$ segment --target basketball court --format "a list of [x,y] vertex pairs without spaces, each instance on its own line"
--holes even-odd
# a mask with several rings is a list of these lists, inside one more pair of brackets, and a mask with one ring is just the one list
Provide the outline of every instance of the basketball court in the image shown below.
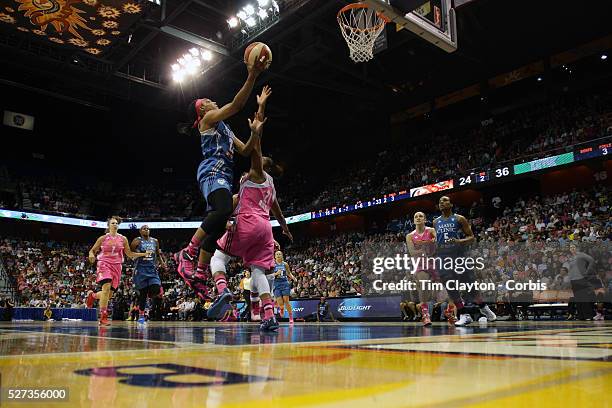
[[[428,328],[419,323],[345,321],[338,323],[282,323],[277,332],[263,332],[256,323],[152,322],[140,326],[134,322],[115,321],[108,327],[85,321],[23,322],[0,323],[0,406],[89,407],[361,407],[612,407],[612,321],[541,321],[476,323],[462,328],[436,322]],[[153,0],[129,3],[114,1],[115,8],[92,1],[70,1],[92,8],[84,16],[55,18],[86,35],[64,45],[78,51],[57,63],[58,71],[70,63],[83,71],[97,70],[105,75],[104,87],[112,88],[113,81],[126,81],[148,87],[138,98],[156,102],[159,89],[186,99],[190,91],[202,91],[194,83],[201,76],[215,84],[226,82],[231,90],[237,87],[228,73],[243,70],[243,49],[285,17],[276,2],[260,1],[258,26],[244,18],[232,17],[242,29],[221,41],[220,31],[200,29],[214,19],[219,26],[226,26],[224,2],[195,1],[169,2]],[[269,78],[292,86],[274,88],[296,98],[298,86],[341,93],[344,98],[360,100],[378,91],[405,96],[423,84],[425,75],[395,85],[367,75],[368,71],[400,70],[405,58],[420,68],[430,62],[418,59],[419,46],[428,46],[445,56],[461,49],[454,4],[467,4],[470,0],[365,0],[361,2],[337,1],[300,14],[299,8],[308,1],[279,1],[296,26],[274,32],[279,40],[292,34],[300,40],[272,46],[282,70],[271,65]],[[68,41],[31,28],[21,10],[38,11],[38,2],[3,2],[3,21],[23,33],[32,33],[58,45]],[[172,49],[172,61],[165,61],[165,71],[147,69],[157,55],[157,36],[167,36],[158,48]],[[316,83],[316,69],[335,71],[347,84]],[[379,53],[410,43],[412,48],[397,58],[384,55],[367,67],[356,65],[377,58]],[[335,37],[330,46],[318,36],[316,47],[301,42],[316,29]],[[273,107],[270,116],[287,128],[288,107]],[[57,390],[57,398],[37,399],[26,396],[29,390]],[[110,111],[76,95],[65,99],[101,111]],[[266,48],[267,67],[272,61],[272,50],[260,42],[252,58],[256,63],[261,48]],[[40,55],[26,55],[25,62],[55,55],[42,46]],[[411,110],[429,112],[436,94]],[[193,229],[188,222],[176,222],[158,229]],[[316,218],[315,211],[295,216],[293,223]],[[99,229],[80,219],[70,226]],[[341,54],[348,66],[326,58]],[[508,84],[517,80],[512,72],[502,80]],[[313,75],[306,79],[294,74],[303,70]],[[41,1],[62,8],[64,1]],[[17,88],[31,91],[31,86],[17,83]],[[333,47],[343,38],[346,48]],[[436,54],[431,66],[444,58]],[[178,19],[192,5],[191,14]],[[468,87],[465,98],[474,96]],[[23,220],[33,215],[23,212]]]
[[462,406],[609,406],[612,381],[612,324],[587,324],[556,322],[506,322],[463,328],[451,328],[445,323],[426,328],[419,325],[392,323],[297,324],[292,327],[283,324],[276,334],[262,334],[255,324],[149,323],[144,329],[133,323],[119,323],[107,328],[91,323],[67,323],[42,323],[3,324],[0,329],[2,388],[65,388],[68,396],[65,401],[54,403],[45,402],[44,406],[188,406],[231,407],[247,405],[257,407],[307,406],[412,407]]

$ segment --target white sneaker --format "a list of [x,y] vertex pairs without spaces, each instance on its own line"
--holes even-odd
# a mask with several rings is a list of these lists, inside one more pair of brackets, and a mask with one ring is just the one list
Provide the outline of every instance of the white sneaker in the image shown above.
[[469,324],[473,322],[473,319],[472,319],[470,314],[462,314],[457,322],[455,322],[455,326],[464,326]]
[[496,314],[490,309],[488,305],[483,306],[485,307],[480,308],[480,312],[485,316],[486,316],[488,322],[492,322],[496,320],[497,318]]
[[604,315],[602,313],[598,312],[597,312],[596,316],[594,316],[593,320],[598,321],[603,321],[604,319]]

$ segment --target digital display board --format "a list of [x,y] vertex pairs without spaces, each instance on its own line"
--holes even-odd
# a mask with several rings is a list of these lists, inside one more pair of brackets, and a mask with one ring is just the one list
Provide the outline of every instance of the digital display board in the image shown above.
[[[458,187],[492,181],[503,178],[567,164],[577,161],[606,156],[612,153],[612,143],[602,141],[603,138],[598,141],[579,147],[574,151],[518,164],[500,165],[489,170],[485,169],[476,170],[452,180],[448,180],[388,194],[368,200],[358,201],[349,205],[340,205],[291,216],[286,218],[288,224],[300,222],[357,211],[402,200],[452,189]],[[0,218],[8,218],[94,228],[106,228],[106,222],[69,217],[26,212],[0,209]],[[157,221],[142,221],[134,222],[126,221],[120,225],[120,229],[137,229],[146,224],[153,229],[194,229],[200,226],[200,221],[171,222]],[[272,220],[270,224],[274,227],[280,226],[276,220]]]
[[567,164],[574,162],[574,155],[573,151],[568,153],[560,154],[561,155],[552,156],[541,159],[535,160],[525,163],[514,165],[514,174],[516,175],[531,172],[562,165]]
[[448,190],[453,188],[454,184],[453,179],[449,180],[443,181],[436,183],[410,189],[410,197],[415,197],[435,193],[441,191]]
[[590,159],[605,156],[612,153],[612,143],[606,143],[602,144],[597,144],[579,149],[574,153],[574,157],[576,161]]

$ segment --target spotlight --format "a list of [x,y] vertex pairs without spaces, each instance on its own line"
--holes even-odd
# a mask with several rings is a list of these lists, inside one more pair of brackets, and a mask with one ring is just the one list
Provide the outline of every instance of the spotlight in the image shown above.
[[179,82],[180,84],[184,78],[185,72],[183,71],[178,71],[174,73],[173,73],[172,77],[175,82]]
[[247,31],[245,29],[241,29],[241,33],[245,35],[247,35]]
[[128,37],[127,43],[129,43],[127,44],[131,43],[132,38],[132,34],[131,33]]
[[196,73],[198,67],[195,63],[195,62],[196,61],[192,62],[186,67],[186,71],[187,73],[192,75]]
[[185,66],[186,62],[187,61],[183,58],[179,58],[178,61],[178,62],[181,66]]
[[602,54],[600,58],[602,59],[600,60],[605,60],[607,59],[607,55],[606,54]]
[[258,5],[261,7],[266,7],[268,5],[269,1],[270,0],[258,0]]
[[260,8],[257,13],[258,15],[262,20],[267,18],[268,16],[268,15],[265,9],[262,9]]
[[247,15],[244,11],[241,11],[237,13],[237,17],[242,20],[246,20],[248,16]]
[[541,82],[543,80],[542,77],[538,77],[537,80],[539,82]]
[[254,15],[255,11],[254,7],[250,4],[247,4],[243,9],[248,17],[249,16]]
[[235,17],[231,17],[227,22],[230,28],[234,28],[237,27],[239,22],[237,18]]
[[190,54],[194,56],[192,57],[198,57],[199,55],[199,50],[197,48],[193,48],[189,50]]
[[193,60],[193,56],[190,54],[188,53],[183,56],[184,60],[188,63]]
[[256,21],[253,17],[249,17],[246,21],[246,24],[250,27],[252,27],[256,25]]
[[205,61],[210,61],[212,58],[212,54],[211,52],[207,50],[203,50],[201,54],[202,59]]
[[173,64],[172,66],[172,70],[175,72],[179,71],[180,67],[180,65],[178,64]]

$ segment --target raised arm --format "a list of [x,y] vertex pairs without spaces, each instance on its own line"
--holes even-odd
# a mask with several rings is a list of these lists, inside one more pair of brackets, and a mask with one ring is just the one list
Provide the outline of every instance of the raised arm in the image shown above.
[[124,251],[127,256],[131,259],[135,259],[140,257],[144,257],[150,255],[150,251],[149,253],[148,251],[144,253],[134,252],[131,250],[126,237],[123,237],[124,245]]
[[261,71],[254,66],[248,67],[248,75],[246,81],[231,102],[218,109],[209,110],[204,116],[203,121],[205,127],[212,127],[213,124],[226,119],[238,113],[245,105],[253,89],[256,79],[261,72]]
[[263,164],[261,146],[261,134],[263,130],[263,126],[267,119],[265,118],[259,118],[256,114],[253,120],[249,118],[248,120],[251,131],[251,138],[254,139],[253,148],[250,155],[251,159],[251,165],[248,177],[251,180],[257,183],[265,182],[265,177],[263,168]]
[[[238,153],[244,157],[249,157],[255,145],[259,141],[254,137],[252,132],[246,144],[241,141],[241,140],[234,136],[234,142],[235,148]],[[260,95],[257,95],[258,110],[256,116],[259,120],[263,120],[265,117],[265,109],[268,99],[272,92],[270,86],[264,86]],[[261,134],[258,135],[261,137]]]
[[290,241],[293,241],[293,237],[291,233],[288,228],[287,224],[281,209],[277,199],[275,198],[270,210],[273,215],[277,220],[282,229],[282,233],[290,239]]

